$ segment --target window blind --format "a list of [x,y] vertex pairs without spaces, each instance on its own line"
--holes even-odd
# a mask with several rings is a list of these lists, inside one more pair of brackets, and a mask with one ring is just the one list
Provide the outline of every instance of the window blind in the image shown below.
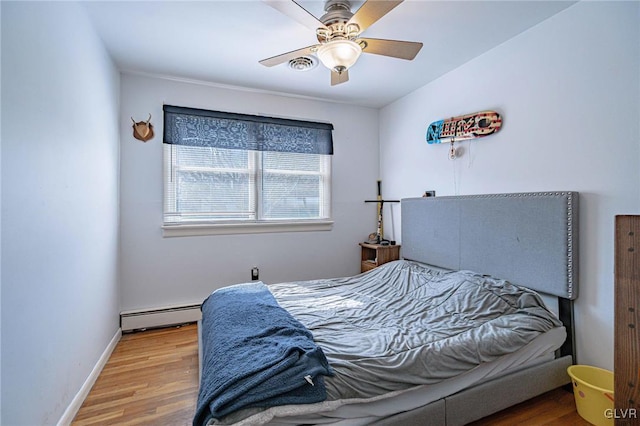
[[259,151],[303,153],[333,155],[332,124],[225,112],[164,105],[164,143],[183,145]]
[[333,151],[332,124],[203,110],[165,105],[164,145],[165,171],[164,224],[194,223],[311,221],[330,219],[331,157]]

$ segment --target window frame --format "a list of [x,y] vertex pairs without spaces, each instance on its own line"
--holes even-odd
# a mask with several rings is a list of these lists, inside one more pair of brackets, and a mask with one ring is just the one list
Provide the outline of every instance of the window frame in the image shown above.
[[[329,231],[333,228],[332,209],[332,155],[326,155],[326,160],[321,162],[321,167],[319,173],[303,171],[285,171],[295,175],[319,175],[324,182],[320,190],[328,191],[326,202],[326,217],[311,219],[262,219],[263,197],[262,178],[265,171],[263,159],[264,152],[251,150],[242,150],[248,154],[248,163],[253,165],[253,169],[249,168],[249,172],[254,175],[253,196],[255,200],[254,209],[255,218],[249,219],[205,220],[199,221],[165,222],[168,204],[168,179],[175,179],[178,169],[173,144],[163,144],[163,222],[162,227],[163,237],[198,236],[205,235],[250,234],[262,233],[287,232]],[[211,168],[212,171],[219,168]]]

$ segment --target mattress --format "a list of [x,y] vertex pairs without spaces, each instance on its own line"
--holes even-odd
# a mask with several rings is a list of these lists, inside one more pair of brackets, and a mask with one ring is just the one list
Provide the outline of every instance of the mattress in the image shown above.
[[[555,350],[562,345],[566,337],[564,326],[547,331],[519,350],[489,363],[485,363],[461,375],[430,385],[419,385],[403,391],[392,392],[372,398],[336,400],[301,406],[293,405],[273,407],[263,411],[255,410],[253,414],[235,423],[228,423],[237,426],[262,425],[272,425],[329,424],[339,426],[352,426],[367,425],[375,421],[388,416],[420,407],[478,384],[553,360]],[[231,417],[225,420],[231,421]]]
[[316,342],[323,350],[337,374],[326,379],[328,399],[366,398],[408,388],[414,385],[432,384],[458,375],[517,350],[545,331],[563,324],[546,309],[536,293],[519,287],[506,281],[468,271],[450,271],[415,262],[401,260],[386,264],[367,273],[340,279],[275,284],[269,286],[278,303],[311,331]]
[[505,281],[467,271],[449,271],[410,261],[396,261],[355,277],[278,284],[268,286],[279,304],[311,331],[314,339],[324,351],[337,375],[325,378],[328,397],[326,401],[310,404],[244,409],[220,419],[217,424],[290,424],[311,423],[318,424],[346,422],[350,425],[370,423],[374,419],[421,406],[472,385],[523,367],[553,359],[553,352],[565,341],[565,330],[555,316],[547,310],[537,294]]

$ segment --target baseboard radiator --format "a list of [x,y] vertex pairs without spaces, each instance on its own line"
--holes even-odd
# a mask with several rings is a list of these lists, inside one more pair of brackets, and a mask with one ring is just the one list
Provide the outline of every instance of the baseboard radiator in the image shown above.
[[187,323],[198,322],[201,318],[200,304],[194,304],[192,305],[185,305],[152,309],[124,311],[120,315],[120,320],[122,332],[130,332],[140,330],[178,325]]

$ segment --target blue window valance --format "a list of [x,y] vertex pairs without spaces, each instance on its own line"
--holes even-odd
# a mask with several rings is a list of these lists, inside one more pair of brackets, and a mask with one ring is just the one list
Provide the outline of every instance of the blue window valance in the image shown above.
[[332,124],[225,112],[164,105],[164,143],[169,144],[262,151],[288,152],[333,155]]

